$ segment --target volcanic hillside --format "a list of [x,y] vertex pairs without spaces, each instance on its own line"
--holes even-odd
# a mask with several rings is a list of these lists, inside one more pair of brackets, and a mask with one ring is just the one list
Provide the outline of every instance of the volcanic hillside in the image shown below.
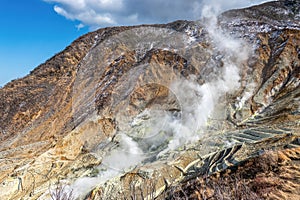
[[80,37],[64,50],[36,68],[26,77],[12,81],[0,89],[0,199],[58,199],[57,189],[75,199],[266,199],[300,199],[300,8],[300,2],[296,0],[281,0],[243,9],[227,11],[218,16],[206,17],[198,21],[178,21],[167,24],[104,28]]

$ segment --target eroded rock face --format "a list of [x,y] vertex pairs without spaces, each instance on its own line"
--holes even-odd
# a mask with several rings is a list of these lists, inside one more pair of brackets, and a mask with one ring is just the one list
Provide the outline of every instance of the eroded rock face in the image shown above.
[[299,152],[299,148],[295,148],[291,149],[287,149],[278,151],[271,151],[259,156],[250,159],[240,165],[240,166],[226,170],[221,173],[214,174],[213,176],[206,178],[194,179],[183,183],[169,191],[169,199],[183,198],[187,197],[190,199],[239,199],[243,198],[250,199],[299,199]]
[[[0,170],[0,196],[4,199],[47,199],[52,186],[59,180],[63,180],[69,190],[73,189],[77,198],[106,199],[118,199],[120,195],[129,198],[134,195],[163,198],[167,198],[169,193],[165,191],[181,183],[189,195],[203,198],[186,181],[193,181],[195,187],[199,185],[196,179],[241,166],[238,170],[229,173],[243,174],[243,168],[268,151],[275,151],[270,155],[275,156],[292,152],[297,154],[299,146],[300,46],[299,1],[277,1],[246,9],[229,11],[219,16],[219,24],[223,29],[216,25],[209,30],[201,21],[193,22],[179,21],[164,25],[107,28],[82,36],[63,51],[40,66],[24,78],[13,81],[0,89],[0,114],[2,118],[0,125]],[[294,171],[283,171],[291,177],[294,190],[284,191],[286,197],[296,198],[298,185],[292,181]],[[268,169],[248,181],[256,181],[273,169]],[[269,192],[272,197],[280,197],[281,190],[277,188]],[[262,18],[256,19],[257,13],[263,13]],[[210,195],[214,193],[214,189],[210,188]]]

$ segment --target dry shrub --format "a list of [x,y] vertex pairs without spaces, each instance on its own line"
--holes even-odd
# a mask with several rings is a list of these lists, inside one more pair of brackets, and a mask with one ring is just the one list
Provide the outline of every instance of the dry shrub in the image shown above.
[[64,185],[58,181],[55,185],[54,189],[50,189],[50,195],[52,200],[75,200],[75,198],[73,194],[73,190],[67,190],[66,185]]
[[200,179],[196,179],[180,185],[173,188],[169,193],[167,199],[172,200],[198,199],[205,200],[207,199],[226,200],[238,199],[243,200],[257,200],[262,199],[253,189],[249,184],[245,182],[245,180],[238,176],[231,175],[227,175],[221,178],[211,177]]

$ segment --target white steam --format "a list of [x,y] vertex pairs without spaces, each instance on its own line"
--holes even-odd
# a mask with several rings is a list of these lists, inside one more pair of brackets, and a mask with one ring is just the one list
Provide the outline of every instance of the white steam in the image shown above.
[[113,150],[108,157],[105,157],[102,162],[103,165],[116,170],[117,171],[121,169],[126,169],[132,166],[139,164],[144,158],[144,154],[143,152],[135,141],[131,138],[125,134],[119,134],[118,137],[118,141],[119,145],[118,148]]
[[[240,69],[245,61],[248,59],[250,53],[250,49],[244,41],[232,37],[221,30],[217,25],[217,15],[219,11],[219,8],[208,5],[203,8],[202,14],[206,21],[206,26],[213,43],[215,51],[221,52],[223,67],[213,66],[205,66],[209,68],[214,68],[213,71],[217,73],[209,76],[215,77],[201,85],[195,80],[179,80],[173,83],[171,87],[176,96],[180,102],[182,110],[182,116],[181,121],[172,122],[168,123],[174,132],[173,138],[169,143],[167,149],[162,152],[173,150],[185,144],[196,140],[202,137],[205,133],[207,122],[211,117],[217,118],[225,120],[225,108],[218,106],[224,99],[222,99],[226,94],[235,92],[240,86]],[[242,97],[241,102],[243,105],[249,97]]]
[[[202,14],[205,18],[206,28],[211,38],[213,48],[212,53],[218,56],[218,64],[215,62],[209,62],[205,67],[213,72],[204,78],[205,83],[199,84],[196,77],[191,77],[188,79],[178,79],[170,85],[166,86],[176,97],[180,105],[180,116],[175,116],[171,113],[164,110],[152,110],[146,109],[129,122],[126,119],[118,124],[124,123],[133,129],[120,129],[114,141],[118,146],[114,149],[109,151],[103,159],[102,165],[98,167],[99,173],[97,177],[91,178],[80,178],[74,183],[72,187],[78,196],[90,190],[95,186],[100,184],[138,165],[147,158],[157,157],[188,143],[201,139],[205,134],[209,119],[213,117],[218,119],[225,120],[225,101],[224,97],[229,93],[232,93],[241,87],[240,78],[240,70],[245,62],[249,58],[250,49],[242,40],[233,38],[222,30],[217,25],[217,15],[219,11],[218,7],[213,7],[208,5],[203,8]],[[187,37],[182,37],[173,31],[166,30],[148,29],[144,28],[135,32],[120,33],[125,36],[120,37],[120,34],[111,39],[114,43],[123,43],[126,48],[150,50],[152,48],[163,49],[167,47],[179,54],[184,54],[186,46],[192,46],[184,44],[183,39],[189,41]],[[243,105],[248,97],[242,98],[241,102]],[[130,81],[134,82],[134,73],[132,73]],[[136,37],[131,41],[126,38]],[[173,40],[175,35],[178,40]],[[109,49],[110,43],[107,41]],[[82,80],[86,80],[83,76]]]
[[[217,106],[220,102],[221,97],[228,93],[234,92],[240,85],[239,79],[240,81],[239,71],[237,66],[230,63],[225,63],[225,67],[221,69],[222,71],[220,75],[216,80],[200,85],[194,80],[180,80],[176,82],[171,86],[177,97],[180,101],[182,109],[182,116],[181,120],[176,123],[170,123],[174,132],[173,138],[169,143],[167,150],[173,150],[189,142],[195,141],[199,139],[204,136],[208,120],[213,116],[216,117],[214,113],[218,113],[218,115],[225,115],[225,110],[215,110]],[[218,116],[218,118],[224,119],[223,116]]]
[[139,147],[137,143],[131,138],[125,134],[119,134],[115,140],[118,144],[118,147],[112,150],[107,156],[103,158],[102,163],[96,170],[100,173],[95,177],[83,177],[76,180],[71,187],[76,198],[83,198],[86,193],[91,190],[96,186],[102,184],[120,174],[125,173],[125,170],[130,170],[130,168],[135,166],[145,159],[143,151]]

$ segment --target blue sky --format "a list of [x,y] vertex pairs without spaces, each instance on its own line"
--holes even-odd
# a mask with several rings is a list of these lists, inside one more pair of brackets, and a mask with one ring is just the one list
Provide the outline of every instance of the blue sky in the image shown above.
[[1,86],[13,79],[22,77],[27,74],[33,69],[63,49],[75,39],[89,30],[85,28],[78,30],[75,26],[77,22],[71,21],[57,14],[53,9],[53,5],[46,3],[41,0],[1,0],[0,5],[0,86]]
[[180,19],[198,19],[201,15],[201,10],[204,4],[208,3],[221,11],[233,8],[243,7],[262,2],[262,0],[212,0],[208,1],[200,0],[100,0],[1,0],[0,5],[0,86],[1,86],[13,79],[20,78],[27,74],[33,69],[57,53],[61,51],[74,40],[83,34],[101,27],[111,26],[141,24],[144,23],[164,23]]

